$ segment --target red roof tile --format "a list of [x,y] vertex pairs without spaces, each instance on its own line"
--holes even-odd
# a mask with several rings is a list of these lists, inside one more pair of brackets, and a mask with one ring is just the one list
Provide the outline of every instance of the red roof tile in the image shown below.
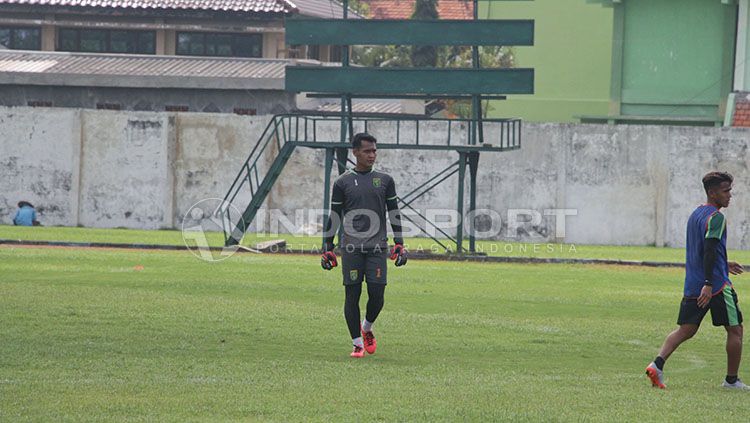
[[740,92],[736,94],[735,99],[734,112],[732,120],[732,126],[737,127],[750,127],[750,92]]
[[[370,7],[370,18],[377,19],[409,19],[413,12],[416,0],[362,0]],[[438,0],[438,11],[440,19],[459,19],[461,20],[473,18],[473,6],[471,0]]]

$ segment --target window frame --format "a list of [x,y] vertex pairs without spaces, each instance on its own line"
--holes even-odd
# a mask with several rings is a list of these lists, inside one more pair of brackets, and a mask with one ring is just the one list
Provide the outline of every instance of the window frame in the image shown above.
[[[63,51],[87,53],[98,53],[103,54],[107,53],[118,54],[129,54],[152,55],[156,55],[156,31],[106,28],[102,29],[94,28],[61,27],[57,29],[56,46],[56,51]],[[84,31],[97,31],[102,32],[104,36],[103,43],[103,50],[99,51],[83,50],[81,46],[82,35]],[[113,32],[121,32],[132,38],[126,41],[126,45],[130,40],[135,43],[133,52],[114,51],[112,47],[112,38]],[[74,33],[73,41],[74,47],[72,48],[63,47],[64,39],[63,33],[68,31]],[[143,41],[142,35],[150,35],[151,40]],[[144,45],[151,44],[151,48],[146,53]]]
[[[177,31],[175,38],[175,54],[181,56],[222,57],[251,58],[263,58],[263,33],[242,33],[220,32],[186,31]],[[255,40],[258,48],[258,55],[238,55],[239,45],[244,38]],[[217,40],[226,36],[230,37],[228,41],[228,45],[231,51],[229,55],[223,54],[219,54],[218,51],[227,44],[220,44]],[[181,36],[188,36],[184,46],[181,50]],[[209,47],[213,49],[214,53],[208,53]],[[200,44],[200,51],[193,47]]]
[[[40,51],[42,43],[42,27],[26,26],[16,26],[10,25],[8,26],[0,26],[0,30],[6,30],[10,31],[9,38],[9,42],[10,46],[5,46],[6,49],[13,50],[19,50]],[[36,32],[36,44],[35,48],[19,48],[16,46],[17,42],[17,32],[22,30]]]

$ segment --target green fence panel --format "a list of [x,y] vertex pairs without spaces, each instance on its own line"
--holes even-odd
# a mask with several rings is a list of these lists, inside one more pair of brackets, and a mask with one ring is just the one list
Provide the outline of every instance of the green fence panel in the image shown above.
[[482,46],[530,46],[534,44],[534,20],[372,20],[314,19],[289,19],[286,23],[285,35],[286,43],[292,45],[300,44],[305,45],[421,45]]
[[353,93],[379,95],[412,94],[534,94],[534,69],[483,69],[429,68],[380,68],[354,67],[350,68],[330,67],[288,66],[286,70],[286,90],[294,92]]

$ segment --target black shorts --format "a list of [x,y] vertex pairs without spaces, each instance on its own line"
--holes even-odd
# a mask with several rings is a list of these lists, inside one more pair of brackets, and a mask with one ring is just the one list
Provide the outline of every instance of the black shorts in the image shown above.
[[737,295],[733,288],[729,286],[725,286],[722,291],[712,297],[707,308],[702,308],[698,307],[696,298],[682,298],[677,324],[694,324],[699,325],[709,309],[711,310],[712,322],[714,326],[736,326],[743,323],[742,314],[739,308]]
[[350,285],[362,283],[364,278],[367,283],[380,284],[385,285],[387,282],[387,267],[388,251],[382,251],[368,252],[357,251],[353,252],[342,252],[342,259],[343,285]]

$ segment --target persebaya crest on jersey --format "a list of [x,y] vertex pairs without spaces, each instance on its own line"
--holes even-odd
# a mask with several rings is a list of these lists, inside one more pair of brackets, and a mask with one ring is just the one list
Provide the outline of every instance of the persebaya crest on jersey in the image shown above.
[[373,186],[377,188],[381,186],[381,178],[372,178]]
[[351,282],[352,281],[356,281],[358,278],[358,270],[350,270],[349,274]]

